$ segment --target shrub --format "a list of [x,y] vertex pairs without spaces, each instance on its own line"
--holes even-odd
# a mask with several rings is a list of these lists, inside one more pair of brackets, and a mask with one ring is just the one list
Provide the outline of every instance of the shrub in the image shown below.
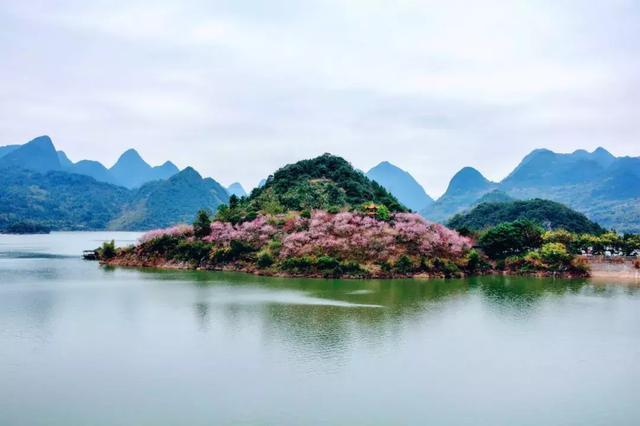
[[171,257],[173,252],[181,239],[182,238],[172,235],[168,234],[164,234],[160,236],[152,239],[142,244],[143,251],[149,253],[154,254],[158,254],[167,257]]
[[301,219],[302,218],[309,219],[311,218],[311,211],[307,209],[303,210],[302,211],[300,214]]
[[413,263],[410,258],[406,255],[401,255],[395,263],[394,267],[397,272],[404,274],[408,273],[412,271],[414,266]]
[[549,266],[550,268],[555,270],[564,268],[569,265],[573,257],[562,243],[545,243],[540,250],[540,256],[543,262]]
[[337,260],[330,256],[321,256],[317,258],[316,264],[318,268],[318,269],[322,270],[337,269],[340,265],[340,264]]
[[543,243],[561,243],[569,250],[573,253],[579,253],[580,249],[577,243],[577,236],[569,231],[562,229],[557,229],[559,230],[548,231],[543,234]]
[[391,216],[390,212],[388,208],[388,207],[383,204],[379,204],[381,205],[376,206],[376,219],[383,221],[387,221],[390,220]]
[[332,206],[328,208],[327,212],[331,214],[336,214],[340,213],[340,208],[336,206]]
[[525,255],[524,260],[523,269],[533,271],[538,270],[542,270],[546,268],[545,262],[543,260],[538,249],[530,252]]
[[507,270],[516,271],[521,269],[524,265],[524,258],[520,256],[517,256],[513,255],[515,256],[510,256],[504,259],[504,269]]
[[442,265],[442,269],[441,270],[447,278],[448,277],[452,277],[460,275],[460,270],[457,264],[451,260],[447,259],[445,259]]
[[296,270],[307,271],[311,269],[315,262],[312,257],[306,256],[300,257],[293,257],[285,259],[282,263],[282,267],[287,270]]
[[467,255],[464,266],[467,271],[471,273],[476,272],[480,272],[487,271],[491,270],[492,266],[487,260],[486,256],[483,255],[475,249],[471,249]]
[[98,250],[99,257],[102,259],[110,259],[116,256],[115,240],[110,240],[112,241],[105,241],[102,245]]
[[640,260],[635,260],[633,263],[633,264],[636,269],[640,269]]
[[199,240],[181,240],[177,245],[171,256],[176,260],[189,261],[199,264],[203,260],[208,258],[211,249],[211,245]]
[[210,254],[210,260],[215,263],[225,263],[234,259],[231,253],[231,249],[228,247],[224,247],[216,250],[213,250]]
[[391,272],[392,270],[392,265],[387,261],[384,260],[378,263],[378,264],[382,270],[383,271],[387,273]]
[[256,263],[258,267],[262,268],[266,268],[271,266],[274,262],[274,260],[271,254],[267,252],[262,252],[258,254],[258,255]]
[[359,273],[363,271],[363,270],[359,263],[352,261],[342,261],[344,262],[340,262],[339,267],[342,273]]

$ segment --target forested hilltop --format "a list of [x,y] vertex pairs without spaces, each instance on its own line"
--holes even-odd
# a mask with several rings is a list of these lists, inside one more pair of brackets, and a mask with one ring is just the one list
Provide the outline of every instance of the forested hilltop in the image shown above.
[[478,205],[468,212],[454,216],[447,225],[455,229],[461,230],[480,231],[503,223],[527,219],[546,229],[563,229],[575,233],[601,234],[605,231],[600,225],[590,220],[586,216],[559,203],[547,200],[534,199],[525,201],[518,200],[503,202],[486,202]]
[[290,211],[310,211],[315,209],[326,210],[334,213],[361,207],[367,203],[372,203],[382,216],[395,212],[406,212],[407,210],[396,198],[380,185],[366,177],[363,173],[356,170],[343,158],[329,154],[325,154],[315,158],[301,161],[282,167],[266,180],[264,185],[253,190],[249,196],[240,198],[232,196],[228,207],[222,207],[216,216],[221,220],[237,223],[243,220],[255,218],[259,214],[278,214]]

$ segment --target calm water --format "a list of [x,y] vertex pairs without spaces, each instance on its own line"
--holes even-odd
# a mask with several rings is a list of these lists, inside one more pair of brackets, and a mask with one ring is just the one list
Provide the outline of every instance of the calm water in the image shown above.
[[356,425],[640,425],[640,290],[634,285],[594,284],[589,282],[494,277],[445,281],[355,281],[276,279],[224,273],[146,271],[103,268],[77,258],[80,252],[114,236],[119,242],[135,241],[135,233],[60,233],[43,236],[0,236],[0,425],[189,425],[262,424],[285,425],[319,424]]

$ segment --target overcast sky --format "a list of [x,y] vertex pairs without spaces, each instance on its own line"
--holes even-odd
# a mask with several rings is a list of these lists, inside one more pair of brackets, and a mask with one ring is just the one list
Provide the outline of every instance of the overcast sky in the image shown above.
[[110,166],[125,149],[133,146],[152,165],[171,159],[180,167],[190,165],[225,184],[238,181],[248,188],[283,164],[327,152],[342,155],[363,171],[386,159],[412,173],[433,197],[442,193],[452,175],[463,166],[474,166],[491,179],[501,179],[531,150],[540,146],[563,152],[604,146],[616,155],[640,155],[640,2],[615,0],[461,1],[299,1],[189,0],[173,1],[1,0],[0,5],[0,145],[23,142],[45,133],[74,160],[97,159]]

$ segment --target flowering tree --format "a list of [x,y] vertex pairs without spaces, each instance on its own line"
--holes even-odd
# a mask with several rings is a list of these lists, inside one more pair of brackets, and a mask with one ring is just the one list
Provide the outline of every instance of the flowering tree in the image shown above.
[[145,243],[150,241],[164,236],[181,237],[190,237],[194,235],[193,226],[185,224],[179,224],[172,227],[162,229],[158,229],[150,231],[142,235],[139,239],[139,243]]
[[[200,240],[218,247],[229,247],[233,241],[240,242],[255,250],[259,250],[272,240],[281,241],[282,245],[279,255],[281,259],[308,255],[317,256],[331,256],[338,259],[351,260],[363,262],[379,262],[398,258],[404,255],[420,257],[433,257],[452,258],[461,255],[472,246],[470,240],[439,224],[429,222],[417,214],[409,213],[397,213],[391,216],[389,220],[380,220],[360,213],[344,212],[333,214],[316,209],[308,219],[296,214],[283,214],[268,216],[261,215],[253,220],[235,224],[227,222],[216,221],[210,224],[210,232]],[[179,225],[175,227],[148,232],[139,241],[144,242],[166,235],[194,238],[193,226]]]

